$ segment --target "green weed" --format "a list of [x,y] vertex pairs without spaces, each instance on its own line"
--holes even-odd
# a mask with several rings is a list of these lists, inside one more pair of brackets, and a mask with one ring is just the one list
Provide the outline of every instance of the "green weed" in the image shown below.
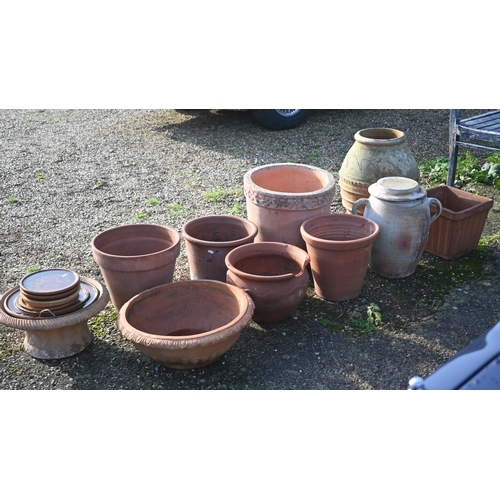
[[241,188],[228,189],[218,188],[211,191],[205,193],[204,196],[211,202],[221,202],[230,197],[240,197],[244,194]]
[[237,203],[231,208],[230,212],[229,210],[230,215],[241,216],[243,217],[246,216],[246,206],[243,204]]
[[167,205],[167,207],[169,211],[169,215],[172,216],[186,216],[188,212],[186,212],[181,204],[175,203],[177,204],[171,204]]
[[[486,162],[481,166],[478,159],[468,150],[464,157],[459,156],[457,160],[457,168],[455,182],[455,186],[459,188],[468,183],[473,182],[477,182],[495,186],[498,189],[500,189],[500,153],[494,153],[487,157]],[[432,187],[446,183],[448,174],[449,160],[447,157],[440,157],[435,160],[420,163],[419,168],[421,175],[424,179],[426,187]]]
[[32,265],[34,266],[30,266],[26,271],[28,274],[39,271],[41,269],[40,266],[36,265]]
[[148,217],[148,213],[144,211],[143,211],[138,214],[137,214],[135,218],[138,220],[141,220],[147,217]]
[[9,197],[8,200],[9,203],[16,203],[20,200],[18,198],[14,197]]
[[35,174],[35,177],[38,179],[45,179],[45,174],[44,174],[40,172],[39,172]]
[[160,204],[161,203],[158,199],[154,198],[150,198],[147,200],[147,204],[155,206]]
[[376,330],[383,325],[381,312],[379,306],[371,302],[366,311],[366,316],[363,316],[360,312],[355,312],[350,314],[350,320],[356,329],[358,334],[362,335]]
[[109,330],[115,323],[118,317],[118,312],[114,309],[109,309],[107,308],[100,313],[89,320],[89,325],[93,332],[96,337],[102,338],[106,337]]

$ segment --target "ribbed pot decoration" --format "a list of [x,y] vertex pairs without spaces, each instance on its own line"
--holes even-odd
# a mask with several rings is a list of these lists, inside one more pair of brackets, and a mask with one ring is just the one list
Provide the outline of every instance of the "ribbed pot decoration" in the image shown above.
[[239,246],[253,242],[258,230],[255,224],[245,219],[236,216],[212,215],[191,220],[183,226],[182,232],[185,242],[191,279],[210,279],[225,282],[227,269],[225,262],[226,255],[233,249]]
[[308,254],[303,250],[292,245],[274,242],[257,242],[241,246],[231,251],[226,257],[227,273],[227,283],[238,286],[250,295],[255,305],[254,321],[267,323],[281,321],[291,314],[305,297],[309,282],[307,267],[310,261]]
[[92,240],[92,249],[94,260],[99,266],[109,291],[113,303],[117,311],[133,296],[147,289],[172,281],[176,260],[180,253],[180,236],[178,232],[166,226],[150,224],[135,224],[115,227],[102,232]]
[[311,267],[316,293],[322,298],[332,301],[343,301],[355,298],[360,295],[367,270],[372,247],[380,232],[378,224],[364,217],[351,214],[332,213],[328,215],[313,218],[303,223],[301,227],[302,236],[306,242],[307,250],[311,260]]
[[254,242],[278,242],[287,243],[305,249],[305,244],[300,233],[300,225],[306,220],[313,217],[330,213],[330,207],[334,196],[335,184],[332,174],[320,168],[302,164],[285,163],[266,165],[254,168],[246,173],[244,177],[244,188],[246,200],[248,219],[257,225],[259,232]]
[[[376,273],[384,277],[397,278],[409,276],[415,271],[428,241],[431,223],[439,217],[442,211],[441,202],[435,198],[427,198],[427,192],[416,181],[401,177],[389,177],[380,179],[369,187],[370,199],[359,199],[353,206],[353,213],[358,213],[359,207],[364,206],[365,210],[364,216],[378,223],[380,227],[380,235],[373,245],[370,261],[370,268]],[[431,204],[435,205],[437,211],[431,216]]]
[[[420,178],[420,172],[416,161],[408,146],[405,133],[396,129],[386,128],[370,128],[358,131],[354,136],[355,141],[346,156],[339,171],[339,183],[341,191],[342,203],[348,212],[352,213],[353,204],[359,199],[369,197],[368,187],[382,178],[393,176],[407,177],[418,182]],[[359,214],[363,213],[364,207],[360,207]]]

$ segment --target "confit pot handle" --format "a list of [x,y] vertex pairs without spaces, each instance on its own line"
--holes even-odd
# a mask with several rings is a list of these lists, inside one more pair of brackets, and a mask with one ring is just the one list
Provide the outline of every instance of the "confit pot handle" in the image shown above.
[[352,209],[352,213],[355,215],[361,215],[359,214],[358,213],[358,209],[359,207],[364,205],[366,208],[369,204],[369,199],[367,198],[360,198],[362,199],[358,199],[353,205]]
[[297,278],[303,275],[306,271],[307,267],[310,263],[310,256],[306,253],[303,264],[301,270],[293,277]]
[[438,199],[434,198],[428,198],[429,207],[432,203],[433,204],[437,207],[437,213],[432,216],[430,220],[431,225],[441,214],[442,212],[442,205],[440,201]]

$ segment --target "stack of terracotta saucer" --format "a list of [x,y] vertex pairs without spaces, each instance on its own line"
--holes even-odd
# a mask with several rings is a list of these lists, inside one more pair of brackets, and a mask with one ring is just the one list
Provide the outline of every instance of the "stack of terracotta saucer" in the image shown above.
[[25,313],[36,316],[57,316],[71,312],[83,306],[89,297],[89,291],[85,288],[81,286],[81,281],[79,275],[72,271],[64,269],[50,269],[33,273],[26,276],[21,280],[19,288],[19,296],[17,297],[16,306]]

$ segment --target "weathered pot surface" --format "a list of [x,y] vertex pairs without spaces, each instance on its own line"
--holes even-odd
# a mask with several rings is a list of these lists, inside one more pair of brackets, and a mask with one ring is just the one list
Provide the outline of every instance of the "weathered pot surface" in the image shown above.
[[241,332],[251,320],[255,306],[250,297],[242,290],[237,287],[214,280],[190,280],[171,283],[152,288],[137,295],[124,304],[119,313],[117,325],[124,337],[131,341],[140,352],[170,368],[187,369],[208,365],[230,349],[238,339]]
[[[427,192],[414,180],[402,177],[387,177],[380,179],[369,187],[370,199],[359,199],[353,206],[353,213],[357,215],[359,207],[364,206],[365,210],[364,216],[378,223],[380,227],[380,235],[373,245],[370,261],[370,268],[376,273],[385,277],[396,278],[410,276],[415,270],[420,260],[429,237],[431,223],[440,216],[442,209],[439,199],[427,197]],[[436,205],[436,213],[431,217],[430,204]]]
[[239,246],[253,242],[258,232],[257,226],[252,222],[238,216],[212,215],[194,219],[186,223],[182,229],[182,234],[185,240],[191,279],[210,279],[225,282],[227,269],[225,262],[226,255],[233,249]]
[[111,228],[94,237],[92,241],[92,249],[94,260],[99,266],[109,291],[111,299],[117,311],[124,303],[137,294],[152,287],[171,282],[173,277],[176,260],[180,253],[180,236],[178,232],[166,226],[151,224],[133,224]]
[[244,188],[246,200],[248,219],[256,224],[260,230],[254,242],[278,242],[287,243],[305,249],[305,244],[300,233],[300,225],[309,218],[323,214],[330,213],[330,206],[334,196],[335,182],[332,174],[323,169],[308,165],[289,163],[271,164],[257,167],[247,172],[244,177]]
[[310,260],[308,255],[304,250],[289,244],[273,242],[257,242],[241,246],[231,251],[226,257],[227,273],[227,282],[237,286],[246,291],[255,303],[255,311],[253,319],[258,322],[278,322],[289,316],[306,296],[309,280],[309,275],[307,269]]
[[[339,171],[339,182],[343,205],[349,213],[352,213],[353,204],[359,199],[369,197],[368,187],[383,177],[397,176],[404,177],[419,181],[420,173],[417,162],[408,146],[406,134],[400,130],[389,128],[369,128],[358,131],[354,136],[355,142],[351,147],[345,158]],[[358,213],[362,214],[365,207],[361,206]]]
[[377,223],[361,216],[350,214],[331,213],[331,214],[310,219],[302,224],[301,231],[307,246],[307,250],[311,260],[311,267],[316,293],[324,299],[334,301],[343,301],[355,298],[360,295],[367,270],[372,247],[379,235],[380,229]]

